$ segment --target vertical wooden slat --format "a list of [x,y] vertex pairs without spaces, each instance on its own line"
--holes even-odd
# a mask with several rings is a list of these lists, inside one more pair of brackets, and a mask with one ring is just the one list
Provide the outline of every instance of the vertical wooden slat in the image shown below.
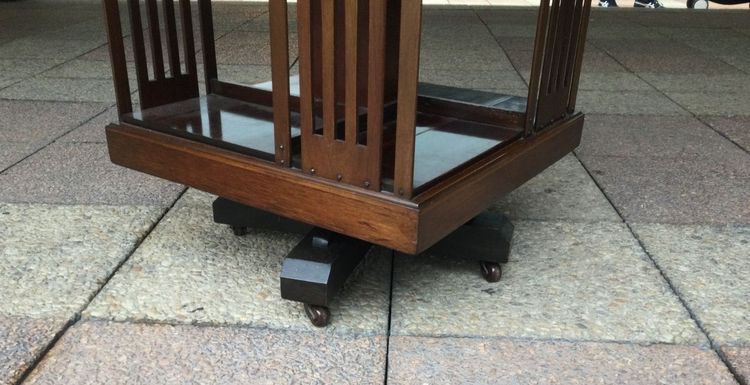
[[560,9],[557,19],[555,33],[556,37],[554,45],[552,70],[552,74],[548,88],[551,93],[560,92],[559,79],[565,73],[561,73],[562,65],[566,59],[566,50],[570,43],[569,34],[572,27],[571,22],[573,9],[571,6],[571,0],[560,0]]
[[103,7],[106,24],[111,65],[118,111],[118,115],[132,112],[132,104],[126,64],[126,59],[124,47],[118,1],[116,0],[103,0]]
[[181,17],[181,21],[183,33],[183,43],[186,66],[186,73],[192,75],[197,78],[197,73],[195,53],[195,48],[193,28],[190,0],[180,0]]
[[208,94],[213,92],[212,80],[218,78],[216,59],[211,1],[209,0],[198,0],[199,4],[199,16],[201,31],[201,36],[205,78],[205,82]]
[[335,124],[335,107],[336,103],[335,94],[335,34],[334,29],[335,15],[335,0],[322,0],[321,8],[322,38],[322,50],[321,55],[323,75],[322,73],[323,91],[323,133],[325,138],[329,141],[334,140]]
[[575,54],[577,47],[577,36],[579,32],[580,22],[582,12],[582,0],[573,0],[571,20],[569,22],[570,26],[567,35],[567,44],[557,81],[558,88],[566,90],[570,83],[571,68],[574,63]]
[[531,134],[535,119],[538,99],[540,94],[540,85],[541,79],[540,72],[542,68],[544,57],[548,21],[549,13],[549,0],[541,0],[537,21],[537,26],[535,38],[533,58],[529,88],[529,93],[527,99],[525,134],[527,136]]
[[372,188],[376,191],[380,190],[382,150],[383,114],[385,79],[386,35],[385,29],[387,5],[385,0],[369,0],[370,13],[369,26],[368,84],[367,107],[367,145],[369,154],[368,173],[372,182]]
[[547,37],[547,43],[545,46],[545,58],[543,67],[541,87],[541,93],[544,95],[549,95],[551,91],[550,87],[554,69],[553,64],[555,57],[554,53],[557,48],[558,34],[557,34],[560,15],[560,4],[562,0],[551,0],[553,1],[550,13],[549,24],[549,31]]
[[291,141],[289,99],[289,66],[288,43],[288,24],[286,0],[269,0],[272,74],[272,96],[274,127],[275,153],[275,159],[278,164],[289,167],[291,162],[291,151],[290,147]]
[[299,45],[300,105],[300,121],[303,145],[313,133],[313,101],[312,78],[311,47],[311,0],[299,0],[297,3],[297,21]]
[[176,18],[173,0],[163,0],[163,6],[166,29],[168,54],[172,78],[181,74],[180,58],[176,27]]
[[577,49],[575,53],[575,61],[574,68],[570,85],[570,93],[568,97],[568,111],[574,111],[576,103],[578,87],[586,39],[591,5],[589,1],[583,0],[583,7],[581,19],[577,36],[578,41],[577,45]]
[[357,62],[358,56],[358,0],[351,0],[346,2],[345,7],[345,93],[345,137],[351,147],[357,145],[358,115],[358,66]]
[[394,193],[403,198],[411,198],[413,190],[413,182],[416,118],[417,86],[418,79],[419,63],[421,18],[421,0],[402,0],[401,8],[400,43],[398,82],[395,161],[394,180]]
[[163,58],[158,11],[156,0],[146,0],[147,16],[149,20],[149,29],[152,57],[152,63],[155,79],[159,80],[163,80],[165,76],[165,72]]
[[[149,78],[148,71],[148,66],[146,60],[145,46],[141,18],[139,0],[128,0],[130,21],[131,25],[131,35],[133,43],[133,48],[137,80],[139,89],[142,91],[148,87]],[[144,94],[141,91],[140,98],[143,101]]]

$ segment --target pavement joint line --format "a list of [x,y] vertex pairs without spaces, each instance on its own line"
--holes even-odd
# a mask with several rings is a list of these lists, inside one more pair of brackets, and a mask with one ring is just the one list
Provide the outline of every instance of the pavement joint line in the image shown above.
[[473,6],[471,9],[475,15],[480,21],[484,26],[490,34],[500,50],[511,65],[515,71],[517,75],[521,78],[521,81],[526,85],[527,89],[529,85],[528,82],[514,62],[510,58],[507,53],[505,49],[499,41],[485,20],[481,16]]
[[109,275],[104,280],[95,292],[89,296],[87,303],[83,305],[44,348],[42,351],[24,371],[15,383],[15,385],[22,385],[27,378],[44,359],[51,350],[68,330],[71,327],[80,321],[81,315],[110,281],[119,271],[123,265],[127,262],[149,236],[170,210],[174,207],[177,202],[186,192],[188,188],[183,188],[183,190],[174,200],[171,205],[165,208],[160,215],[149,228],[142,237],[138,240],[130,251],[125,257],[121,259]]
[[391,250],[391,268],[389,294],[388,319],[386,333],[386,345],[384,369],[384,385],[387,385],[388,381],[389,360],[390,348],[390,343],[392,324],[392,319],[393,311],[392,313],[393,303],[394,281],[395,272],[396,254],[395,250]]
[[[45,144],[31,153],[25,156],[19,160],[0,170],[0,175],[3,175],[7,171],[29,158],[33,156],[53,144],[66,135],[103,114],[107,112],[108,109],[115,105],[113,104],[108,106],[98,113],[83,121],[79,124],[74,126],[63,132],[57,136],[51,139]],[[1,101],[6,99],[0,99]],[[104,102],[99,104],[105,104]]]
[[[600,47],[596,47],[603,50],[608,56],[621,65],[642,81],[647,84],[663,96],[686,112],[695,119],[733,144],[745,153],[750,154],[750,152],[738,143],[730,138],[726,135],[705,122],[696,114],[688,109],[680,103],[676,101],[663,91],[641,76],[637,73],[632,71],[616,58],[607,50]],[[714,56],[714,58],[718,58]]]
[[575,156],[584,168],[589,176],[612,206],[617,214],[622,220],[633,238],[637,241],[639,246],[659,273],[662,278],[668,286],[670,290],[677,298],[692,320],[700,331],[707,339],[712,350],[729,371],[737,383],[741,385],[750,385],[744,382],[736,369],[724,354],[722,354],[719,346],[710,335],[692,308],[683,297],[672,281],[664,270],[648,250],[643,241],[639,238],[629,222],[625,219],[623,215],[611,200],[602,187],[583,162],[581,162],[576,153]]

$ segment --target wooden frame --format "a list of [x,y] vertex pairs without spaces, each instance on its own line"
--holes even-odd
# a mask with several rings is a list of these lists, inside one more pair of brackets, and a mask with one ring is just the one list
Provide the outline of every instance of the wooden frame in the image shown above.
[[[199,96],[190,1],[180,0],[176,10],[173,0],[162,0],[170,72],[165,71],[161,43],[151,44],[152,63],[148,65],[139,0],[128,0],[141,111],[132,111],[118,0],[103,0],[120,122],[106,127],[110,156],[114,163],[203,190],[262,210],[410,254],[423,252],[492,204],[497,199],[531,178],[578,146],[584,117],[574,110],[590,5],[584,0],[544,0],[540,8],[528,98],[521,98],[418,84],[421,2],[414,0],[301,0],[297,3],[300,55],[299,91],[290,83],[288,45],[289,32],[286,0],[269,0],[272,71],[271,89],[219,81],[210,0],[198,0],[198,8],[207,95]],[[246,144],[231,142],[221,131],[231,129],[224,118],[228,113],[263,132],[262,148],[244,148]],[[454,154],[437,147],[448,164],[431,165],[430,149],[446,137],[467,141],[474,152]],[[151,42],[161,42],[156,0],[145,0]],[[181,39],[176,30],[178,14],[181,18]],[[181,40],[184,55],[180,56],[178,46]]]

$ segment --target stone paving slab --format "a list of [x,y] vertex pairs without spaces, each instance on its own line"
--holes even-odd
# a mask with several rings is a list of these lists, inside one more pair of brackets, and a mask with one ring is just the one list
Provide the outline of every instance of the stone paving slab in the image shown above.
[[62,134],[104,110],[107,106],[97,103],[40,102],[0,100],[0,142],[41,142],[45,144]]
[[85,143],[106,143],[106,138],[105,127],[110,123],[119,121],[116,107],[111,107],[73,130],[59,139],[60,142]]
[[64,206],[9,204],[0,204],[0,266],[0,314],[13,315],[37,318],[58,318],[69,319],[84,306],[113,271],[130,253],[161,213],[159,209],[130,206],[124,207]]
[[590,90],[580,90],[578,93],[577,104],[577,108],[585,113],[600,114],[620,114],[625,115],[629,114],[642,115],[686,115],[688,112],[658,91],[625,91],[615,92],[598,90],[594,91]]
[[44,146],[47,143],[36,143],[14,142],[4,142],[0,144],[0,172],[25,158]]
[[688,346],[660,345],[643,346],[626,344],[553,342],[460,338],[399,337],[390,338],[389,351],[388,384],[412,384],[416,383],[433,384],[545,384],[664,384],[705,385],[736,384],[730,373],[713,351]]
[[2,58],[0,61],[0,73],[3,78],[10,78],[17,79],[35,75],[63,63],[63,60],[47,59],[8,59]]
[[687,74],[640,73],[638,75],[656,88],[663,91],[680,92],[694,92],[698,90],[709,93],[740,92],[750,88],[750,75],[744,74],[705,75]]
[[397,256],[394,273],[391,331],[392,335],[512,337],[542,339],[565,339],[595,341],[624,341],[698,344],[706,342],[694,323],[625,226],[618,223],[580,223],[515,221],[514,243],[510,263],[503,266],[503,276],[500,282],[492,284],[483,280],[476,262],[422,255],[418,257]]
[[474,89],[524,89],[526,86],[522,78],[514,72],[500,71],[448,69],[425,69],[420,71],[419,78],[420,82],[427,82],[456,87]]
[[728,360],[740,381],[744,381],[744,383],[750,383],[750,347],[722,347],[721,352]]
[[708,116],[700,117],[712,127],[722,133],[741,146],[747,151],[750,151],[750,111],[748,115],[729,117]]
[[677,103],[694,114],[699,115],[721,115],[726,116],[743,115],[747,115],[750,110],[748,100],[750,100],[750,90],[746,89],[741,92],[731,93],[709,92],[667,92],[668,96]]
[[95,383],[140,384],[155,383],[167,385],[188,384],[276,384],[284,383],[311,384],[381,384],[385,375],[385,360],[386,342],[384,336],[336,336],[308,333],[240,328],[227,328],[113,323],[84,321],[71,328],[29,377],[24,384]]
[[57,39],[45,36],[46,37],[26,37],[17,39],[0,46],[0,57],[7,59],[61,59],[65,60],[74,58],[96,48],[102,44],[96,40],[71,40]]
[[8,317],[0,314],[0,384],[15,384],[23,373],[39,356],[45,348],[53,339],[56,334],[64,327],[65,321],[57,320],[34,319],[23,317]]
[[512,219],[584,221],[622,221],[580,163],[573,155],[568,155],[552,166],[500,200],[490,209],[502,212]]
[[[670,159],[603,156],[581,156],[582,162],[591,173],[606,195],[628,222],[693,223],[750,223],[750,207],[747,203],[750,189],[750,166],[738,167],[738,163],[675,158]],[[750,159],[745,158],[744,163],[750,163]]]
[[[173,323],[230,324],[279,329],[316,330],[303,313],[301,304],[281,299],[279,291],[279,277],[283,258],[302,237],[301,235],[261,231],[252,231],[246,236],[236,237],[226,225],[214,224],[210,206],[179,205],[169,212],[135,254],[99,295],[85,313],[89,317],[117,320],[153,321]],[[388,321],[391,260],[391,252],[377,247],[371,254],[369,264],[335,299],[331,307],[332,318],[330,326],[319,331],[325,333],[348,333],[385,334]]]
[[615,59],[624,65],[628,70],[639,73],[693,74],[702,75],[733,74],[742,74],[737,68],[714,56],[700,52],[688,54],[671,54],[667,52],[640,53],[636,51],[622,51],[622,53],[611,53]]
[[636,156],[658,158],[666,160],[676,158],[704,159],[708,162],[733,164],[738,170],[748,166],[748,158],[746,153],[694,117],[684,116],[634,115],[603,115],[587,114],[580,146],[575,152],[584,158],[591,156]]
[[649,253],[654,259],[696,316],[713,341],[722,344],[750,346],[750,282],[747,278],[750,274],[748,259],[750,255],[750,226],[725,226],[721,227],[701,226],[679,226],[663,224],[633,224],[635,231]]
[[0,98],[27,100],[56,101],[95,102],[100,102],[113,103],[115,99],[113,88],[111,80],[97,79],[58,78],[34,77],[15,84],[5,88],[0,92]]
[[0,201],[28,203],[144,205],[170,206],[183,190],[183,186],[166,181],[112,164],[109,159],[106,145],[98,143],[64,143],[58,142],[47,147],[0,175]]

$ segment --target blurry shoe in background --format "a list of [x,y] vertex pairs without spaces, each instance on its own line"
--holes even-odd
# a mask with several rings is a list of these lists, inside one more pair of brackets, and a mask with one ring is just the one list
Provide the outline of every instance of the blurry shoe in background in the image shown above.
[[664,6],[657,0],[645,1],[647,0],[635,0],[634,3],[634,8],[664,8]]
[[599,0],[598,6],[601,7],[618,7],[618,6],[615,0]]

